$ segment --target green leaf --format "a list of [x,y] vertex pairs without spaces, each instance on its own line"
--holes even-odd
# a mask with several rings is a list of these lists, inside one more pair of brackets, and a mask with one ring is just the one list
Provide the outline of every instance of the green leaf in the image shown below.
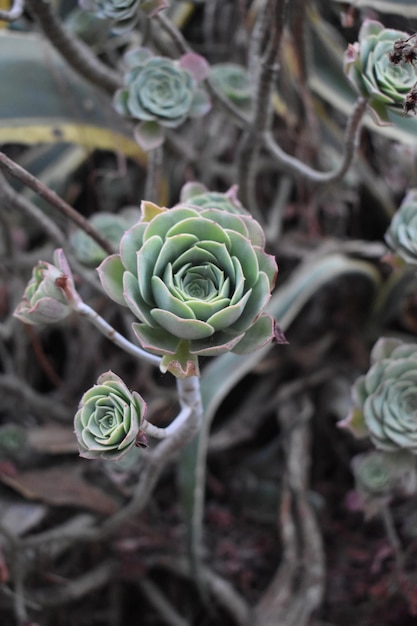
[[108,96],[77,75],[55,51],[41,35],[34,33],[18,33],[4,30],[0,32],[0,82],[2,86],[0,102],[0,144],[9,142],[26,144],[47,143],[75,143],[91,149],[117,150],[145,165],[147,157],[131,137],[131,126],[114,111]]

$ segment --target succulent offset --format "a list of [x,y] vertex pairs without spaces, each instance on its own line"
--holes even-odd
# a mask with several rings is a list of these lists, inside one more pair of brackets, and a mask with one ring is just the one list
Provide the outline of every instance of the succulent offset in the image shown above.
[[[127,209],[119,214],[101,212],[94,215],[88,220],[91,225],[101,235],[117,250],[122,236],[127,229],[137,221],[138,208],[131,210]],[[70,240],[75,255],[80,262],[86,266],[95,267],[108,256],[107,252],[83,230],[79,229],[72,233]]]
[[207,113],[210,108],[210,102],[206,93],[199,85],[208,73],[208,64],[201,56],[191,53],[186,54],[176,61],[163,57],[153,55],[151,51],[143,47],[130,52],[124,57],[129,70],[125,76],[126,87],[115,93],[114,106],[119,113],[142,121],[135,129],[135,136],[139,144],[146,150],[152,149],[162,144],[164,140],[164,128],[174,128],[180,125],[189,117],[198,117]]
[[345,54],[345,72],[359,94],[367,98],[369,103],[379,122],[388,122],[387,108],[400,113],[403,108],[406,96],[413,88],[417,79],[415,70],[412,63],[391,63],[389,55],[392,51],[396,41],[409,38],[409,34],[393,29],[386,29],[380,22],[372,20],[365,20],[359,32],[358,42],[349,46]]
[[408,192],[394,216],[385,237],[389,246],[408,263],[413,264],[417,264],[417,189],[413,189]]
[[110,371],[103,374],[98,378],[97,383],[82,396],[74,421],[75,433],[79,444],[80,456],[90,459],[102,458],[110,460],[118,460],[135,446],[136,439],[146,412],[146,404],[142,397],[135,391],[130,391],[122,380]]
[[81,8],[95,13],[99,18],[109,20],[112,25],[112,30],[116,33],[122,33],[132,29],[136,24],[139,18],[139,9],[151,17],[164,8],[168,6],[167,0],[78,0]]
[[276,337],[276,322],[264,310],[275,282],[277,267],[274,257],[264,252],[264,234],[259,224],[250,216],[233,214],[219,209],[182,204],[170,209],[162,208],[148,202],[142,202],[142,220],[126,232],[121,241],[120,254],[106,258],[97,270],[106,293],[117,302],[128,307],[141,322],[133,324],[134,330],[143,348],[155,354],[163,356],[161,368],[181,377],[198,374],[198,355],[213,356],[228,352],[245,353],[255,350]]
[[41,261],[34,267],[32,276],[25,290],[21,301],[14,312],[14,316],[24,322],[31,325],[56,323],[64,319],[72,312],[71,301],[78,298],[75,289],[70,268],[62,250],[58,249],[54,254],[54,264]]
[[222,63],[211,66],[209,77],[216,88],[235,105],[245,111],[249,111],[252,105],[253,93],[253,83],[246,68],[240,65],[233,63]]
[[209,191],[203,184],[196,182],[188,182],[182,188],[180,194],[180,202],[202,207],[213,207],[240,215],[244,214],[249,215],[249,213],[242,205],[237,197],[238,187],[237,185],[232,186],[227,192],[221,192]]
[[352,413],[361,413],[370,438],[378,449],[388,452],[395,452],[399,450],[405,450],[417,455],[417,344],[407,344],[395,339],[380,338],[376,343],[371,354],[372,365],[366,375],[360,377],[354,384],[353,391],[355,406]]

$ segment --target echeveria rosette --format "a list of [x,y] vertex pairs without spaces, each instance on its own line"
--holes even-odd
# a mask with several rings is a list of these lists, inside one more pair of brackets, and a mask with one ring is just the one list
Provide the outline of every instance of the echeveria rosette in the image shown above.
[[175,128],[182,124],[188,117],[199,117],[207,113],[211,106],[207,93],[198,85],[207,75],[209,66],[203,57],[189,52],[176,61],[165,57],[156,56],[147,48],[141,48],[129,52],[124,58],[129,69],[125,76],[126,87],[115,93],[114,106],[119,113],[142,121],[134,130],[136,140],[145,151],[161,146],[165,137],[165,128]]
[[393,49],[394,44],[397,40],[409,38],[409,34],[393,29],[386,29],[380,22],[372,20],[365,20],[359,32],[358,42],[349,46],[345,54],[345,72],[359,94],[367,98],[369,104],[379,123],[390,122],[387,112],[387,108],[398,113],[402,112],[405,99],[408,93],[414,86],[416,82],[416,73],[412,64],[395,64],[391,63],[388,55]]
[[88,11],[94,12],[98,18],[109,20],[112,25],[112,29],[114,33],[122,33],[131,30],[136,24],[139,18],[139,10],[143,11],[150,17],[154,16],[161,10],[168,6],[167,0],[79,0],[80,7]]
[[98,378],[97,383],[82,396],[79,407],[74,419],[74,427],[80,451],[80,456],[90,459],[102,458],[109,460],[118,460],[128,452],[135,444],[141,425],[146,413],[146,404],[143,398],[135,391],[130,391],[120,377],[110,371],[103,374]]
[[357,380],[353,387],[353,397],[355,404],[352,414],[358,423],[358,416],[363,417],[363,423],[374,445],[380,450],[387,452],[396,452],[401,449],[417,455],[417,344],[407,344],[395,339],[381,338],[376,343],[371,354],[372,365],[368,372]]
[[14,312],[14,316],[25,323],[33,325],[56,323],[66,318],[72,311],[72,305],[80,300],[75,288],[70,268],[62,249],[56,249],[53,259],[54,264],[40,260],[33,270],[32,276],[25,290],[21,301]]
[[168,209],[159,207],[148,202],[142,202],[142,220],[125,233],[121,241],[120,254],[108,257],[98,269],[104,289],[112,299],[129,307],[140,322],[132,326],[143,348],[162,357],[161,371],[170,370],[177,378],[198,375],[198,356],[215,356],[230,351],[241,354],[255,350],[278,336],[276,323],[271,316],[263,312],[275,282],[277,267],[275,259],[264,251],[264,234],[259,224],[250,216],[233,214],[214,208],[205,208],[184,204]]
[[399,255],[407,262],[411,264],[417,264],[417,189],[411,189],[406,195],[397,211],[393,217],[389,228],[385,236],[386,241],[393,251]]

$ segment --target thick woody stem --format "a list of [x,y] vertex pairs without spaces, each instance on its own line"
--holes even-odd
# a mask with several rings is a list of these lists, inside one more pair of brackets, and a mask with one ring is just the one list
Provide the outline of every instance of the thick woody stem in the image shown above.
[[51,4],[46,0],[27,0],[27,7],[38,22],[49,41],[68,63],[74,69],[85,78],[100,87],[111,93],[113,93],[122,86],[122,80],[119,74],[100,61],[88,47],[79,39],[67,31],[56,15]]

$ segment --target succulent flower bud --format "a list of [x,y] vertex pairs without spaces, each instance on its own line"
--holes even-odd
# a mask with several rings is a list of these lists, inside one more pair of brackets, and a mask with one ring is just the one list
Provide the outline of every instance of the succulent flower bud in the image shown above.
[[90,459],[102,458],[110,460],[118,460],[136,445],[136,439],[146,412],[146,404],[142,397],[135,391],[130,391],[120,377],[110,371],[99,376],[96,385],[84,393],[74,420],[75,432],[80,450],[80,456]]
[[21,301],[14,312],[14,316],[24,322],[31,325],[56,323],[66,318],[72,312],[72,304],[80,299],[75,289],[71,271],[62,249],[57,249],[54,254],[54,264],[41,261],[34,267],[32,277],[25,290]]

